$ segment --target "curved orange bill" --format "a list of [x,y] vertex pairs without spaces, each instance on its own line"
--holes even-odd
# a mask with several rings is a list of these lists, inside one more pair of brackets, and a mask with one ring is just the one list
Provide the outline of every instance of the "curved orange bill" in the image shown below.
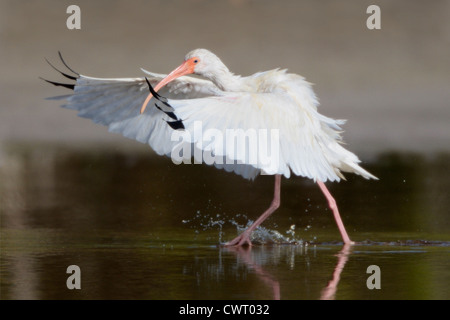
[[[170,82],[181,76],[193,73],[194,71],[195,64],[194,60],[197,58],[192,58],[188,60],[187,60],[180,65],[179,67],[174,70],[162,80],[158,83],[154,89],[155,91],[156,92]],[[151,92],[147,97],[142,106],[140,111],[141,115],[145,110],[147,105],[153,96]]]

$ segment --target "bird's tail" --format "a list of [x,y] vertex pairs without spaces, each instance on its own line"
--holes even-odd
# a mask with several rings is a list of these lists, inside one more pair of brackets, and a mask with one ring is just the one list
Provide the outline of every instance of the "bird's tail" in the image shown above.
[[347,161],[349,162],[345,162],[345,163],[340,169],[345,172],[349,172],[354,173],[363,177],[366,179],[370,179],[379,180],[378,178],[364,169],[355,162],[353,161]]
[[[362,168],[359,164],[361,162],[357,156],[353,153],[345,148],[339,143],[335,142],[336,143],[328,145],[329,149],[328,150],[333,154],[335,161],[332,165],[339,171],[353,173],[361,176],[367,179],[371,179],[378,180],[378,178],[366,170]],[[340,177],[346,179],[342,175]]]

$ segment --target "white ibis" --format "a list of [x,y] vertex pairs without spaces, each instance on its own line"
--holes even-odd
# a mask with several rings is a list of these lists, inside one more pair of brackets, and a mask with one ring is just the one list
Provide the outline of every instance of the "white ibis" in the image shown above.
[[[60,55],[62,63],[76,75],[61,74],[77,82],[70,84],[47,81],[55,85],[63,86],[74,90],[73,94],[53,98],[58,99],[66,98],[68,103],[62,106],[79,111],[79,116],[91,119],[95,122],[109,127],[109,131],[119,133],[127,137],[150,145],[159,155],[173,155],[173,150],[180,146],[180,140],[173,139],[174,132],[189,132],[195,137],[183,138],[182,142],[199,151],[209,151],[215,160],[207,163],[253,180],[259,174],[275,175],[274,196],[269,208],[249,227],[240,235],[224,245],[231,246],[251,245],[251,233],[280,206],[280,194],[281,176],[290,177],[291,173],[314,180],[324,194],[333,213],[344,243],[352,243],[346,231],[334,199],[325,185],[325,181],[339,181],[344,178],[342,172],[355,173],[367,179],[378,179],[359,166],[358,156],[342,147],[341,126],[346,121],[333,119],[320,114],[317,109],[318,102],[310,84],[301,76],[276,69],[243,77],[233,74],[216,55],[205,49],[196,49],[186,55],[183,63],[168,75],[154,73],[143,70],[148,77],[142,78],[94,78],[78,74],[68,67]],[[210,139],[206,145],[201,143],[206,139],[197,133],[196,123],[200,123],[203,131],[212,130],[225,136],[228,130],[276,130],[278,146],[271,149],[278,161],[254,161],[261,152],[249,144],[236,148],[226,142]],[[189,161],[193,157],[189,151],[180,156]],[[203,79],[186,76],[190,74],[200,75]]]

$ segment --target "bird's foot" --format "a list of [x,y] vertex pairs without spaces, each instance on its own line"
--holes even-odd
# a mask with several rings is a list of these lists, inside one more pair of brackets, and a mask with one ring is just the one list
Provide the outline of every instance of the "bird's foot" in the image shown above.
[[244,231],[243,233],[232,240],[228,242],[225,243],[224,246],[243,246],[247,245],[248,246],[252,246],[252,244],[250,238],[250,232]]

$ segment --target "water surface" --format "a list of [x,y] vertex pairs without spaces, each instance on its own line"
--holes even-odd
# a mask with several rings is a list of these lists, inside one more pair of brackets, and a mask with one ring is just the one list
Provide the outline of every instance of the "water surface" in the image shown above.
[[[348,181],[328,185],[336,199],[348,231],[356,246],[344,247],[326,202],[318,187],[310,181],[298,177],[282,180],[282,206],[256,234],[254,248],[226,249],[219,244],[235,237],[241,228],[254,219],[270,204],[274,177],[260,176],[253,182],[204,165],[173,165],[169,158],[157,157],[151,152],[130,152],[102,147],[92,149],[46,145],[11,144],[2,154],[0,173],[1,247],[1,299],[450,299],[450,273],[448,269],[450,258],[449,177],[450,155],[383,154],[363,165],[379,177],[380,181],[367,181],[359,177],[348,175]],[[66,285],[68,265],[78,265],[81,270],[81,290],[69,290]],[[366,284],[369,265],[379,265],[381,273],[381,289],[369,290]]]

